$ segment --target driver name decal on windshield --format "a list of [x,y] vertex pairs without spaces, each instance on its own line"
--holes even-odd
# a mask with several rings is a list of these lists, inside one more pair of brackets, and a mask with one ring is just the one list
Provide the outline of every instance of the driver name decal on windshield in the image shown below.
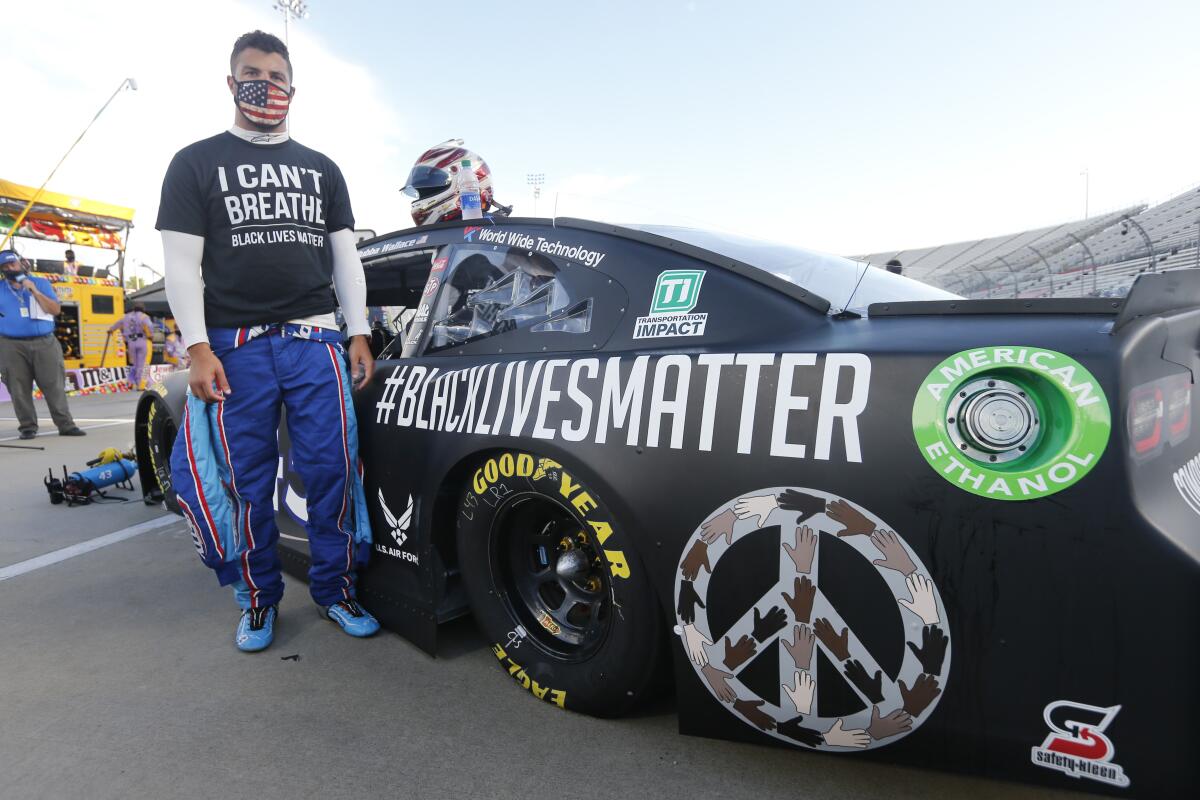
[[717,354],[592,358],[532,360],[488,364],[448,371],[415,363],[394,366],[375,405],[375,424],[470,435],[515,437],[601,444],[620,441],[629,446],[761,454],[789,458],[862,462],[858,419],[867,406],[871,375],[870,357],[859,353],[725,353]]
[[392,241],[359,249],[360,258],[367,258],[417,245],[424,244],[428,239],[428,235],[421,235],[421,236]]

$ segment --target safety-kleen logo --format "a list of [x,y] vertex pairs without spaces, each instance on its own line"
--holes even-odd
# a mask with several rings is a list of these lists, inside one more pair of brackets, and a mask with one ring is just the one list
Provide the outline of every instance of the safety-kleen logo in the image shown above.
[[1042,745],[1031,749],[1031,759],[1034,764],[1056,770],[1075,778],[1084,777],[1119,787],[1129,787],[1130,780],[1121,766],[1111,763],[1116,751],[1111,741],[1104,733],[1122,706],[1100,707],[1068,701],[1055,701],[1045,707],[1043,717],[1050,731]]

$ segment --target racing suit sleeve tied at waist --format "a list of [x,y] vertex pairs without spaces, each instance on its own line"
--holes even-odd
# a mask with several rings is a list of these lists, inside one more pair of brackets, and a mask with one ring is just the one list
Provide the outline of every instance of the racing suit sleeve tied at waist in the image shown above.
[[[243,578],[242,556],[250,546],[243,534],[244,524],[238,524],[246,510],[239,507],[244,503],[233,490],[234,483],[226,441],[222,440],[221,403],[205,403],[188,392],[182,425],[171,456],[173,480],[180,506],[189,525],[195,547],[203,563],[216,572],[221,585],[233,584]],[[364,567],[370,556],[372,539],[357,443],[357,426],[347,380],[342,381],[342,409],[347,430],[348,457],[353,465],[350,492],[355,566]]]

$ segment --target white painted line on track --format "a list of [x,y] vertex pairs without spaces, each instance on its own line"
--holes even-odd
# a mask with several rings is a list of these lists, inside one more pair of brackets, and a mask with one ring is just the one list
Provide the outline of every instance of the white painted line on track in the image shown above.
[[[74,417],[74,421],[78,423],[81,422],[135,422],[135,419],[131,418],[103,417],[105,418],[86,418]],[[0,421],[20,421],[17,417],[0,416]],[[38,417],[38,422],[52,422],[52,418],[48,417]]]
[[142,534],[166,527],[177,522],[183,522],[182,518],[173,514],[168,514],[104,535],[24,561],[0,568],[0,581],[6,580],[131,538]]
[[[114,421],[107,421],[100,424],[86,425],[78,426],[84,431],[101,428],[110,427],[123,424],[127,424],[127,422],[133,422],[133,420],[118,420]],[[0,438],[0,442],[15,441],[21,437],[17,436],[12,436]],[[58,436],[57,432],[53,433],[47,432],[45,433],[39,433],[35,439],[47,436]],[[30,442],[35,440],[26,440]]]

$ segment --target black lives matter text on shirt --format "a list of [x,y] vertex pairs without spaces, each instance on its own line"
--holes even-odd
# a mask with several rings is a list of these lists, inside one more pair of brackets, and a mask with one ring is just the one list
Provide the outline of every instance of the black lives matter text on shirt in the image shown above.
[[333,311],[336,303],[332,288],[332,252],[327,234],[355,225],[348,194],[340,169],[327,157],[292,140],[270,145],[251,144],[227,131],[184,148],[174,156],[164,180],[156,228],[203,236],[205,241],[202,264],[206,323],[211,326],[232,327],[276,322]]

